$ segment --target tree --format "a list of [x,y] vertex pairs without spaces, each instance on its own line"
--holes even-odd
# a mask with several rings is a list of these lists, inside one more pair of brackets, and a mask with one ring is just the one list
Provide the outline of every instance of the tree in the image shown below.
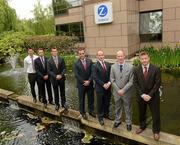
[[0,33],[4,32],[2,31],[7,31],[16,30],[17,24],[17,18],[15,10],[11,8],[8,4],[7,0],[0,0]]
[[43,8],[41,5],[39,0],[37,0],[37,3],[34,8],[33,12],[34,16],[33,23],[34,27],[33,28],[36,35],[55,34],[55,30],[54,25],[55,27],[54,20],[52,6],[53,5],[48,6],[47,8]]
[[24,41],[24,37],[25,37],[23,33],[11,31],[7,32],[5,32],[0,35],[0,59],[2,59],[8,56],[13,56],[17,53],[19,53],[23,51]]

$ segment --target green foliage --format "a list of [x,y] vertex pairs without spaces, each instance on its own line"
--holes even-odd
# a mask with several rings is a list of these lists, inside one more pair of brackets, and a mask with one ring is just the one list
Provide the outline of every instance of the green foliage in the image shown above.
[[7,31],[16,30],[17,22],[17,18],[15,10],[11,8],[8,4],[7,0],[0,0],[0,33],[1,33],[5,31]]
[[[154,48],[155,47],[144,48],[140,50],[140,52],[143,51],[147,51],[149,54],[151,59],[151,63],[152,63],[158,66],[164,70],[168,71],[169,69],[169,71],[176,70],[180,70],[180,46],[178,45],[173,49],[168,46],[158,49]],[[139,59],[135,59],[133,63],[133,64],[138,65],[140,63]]]
[[39,48],[42,48],[50,50],[51,48],[56,47],[60,53],[61,54],[73,54],[75,50],[75,44],[77,43],[78,39],[76,37],[64,36],[48,36],[44,35],[42,36],[27,36],[25,39],[25,48],[30,48],[28,47],[35,49],[35,50]]
[[8,31],[10,32],[5,32],[0,35],[0,59],[1,59],[7,56],[11,56],[16,54],[17,53],[21,53],[23,51],[24,39],[24,34],[19,32]]

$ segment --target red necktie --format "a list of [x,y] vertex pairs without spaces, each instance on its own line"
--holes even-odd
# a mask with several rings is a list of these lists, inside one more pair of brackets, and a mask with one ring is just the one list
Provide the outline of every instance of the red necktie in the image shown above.
[[148,73],[147,68],[148,67],[144,67],[144,78],[146,81]]
[[104,74],[106,71],[106,67],[104,61],[102,61],[102,66]]
[[87,69],[86,62],[84,59],[82,62],[84,69],[85,71]]

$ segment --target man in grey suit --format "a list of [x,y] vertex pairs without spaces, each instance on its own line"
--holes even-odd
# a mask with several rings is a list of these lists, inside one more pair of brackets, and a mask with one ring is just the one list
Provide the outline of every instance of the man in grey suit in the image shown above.
[[124,109],[126,117],[125,121],[127,126],[127,130],[130,131],[132,130],[132,119],[131,106],[131,102],[133,79],[133,67],[132,65],[125,62],[125,55],[124,51],[121,50],[117,52],[117,61],[113,66],[112,64],[110,77],[113,89],[113,94],[115,102],[115,118],[114,127],[117,128],[121,123],[122,110],[124,106]]

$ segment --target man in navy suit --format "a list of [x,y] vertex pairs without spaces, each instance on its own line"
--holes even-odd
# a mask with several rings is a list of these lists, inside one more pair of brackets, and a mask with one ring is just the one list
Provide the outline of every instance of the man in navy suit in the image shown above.
[[110,75],[110,71],[111,67],[109,63],[104,61],[104,52],[101,50],[100,49],[97,53],[97,55],[98,61],[94,64],[93,69],[93,76],[95,83],[95,88],[97,96],[97,106],[98,118],[100,125],[104,125],[103,117],[104,118],[109,118],[109,109],[111,97],[111,88]]
[[89,115],[95,117],[94,110],[94,90],[93,86],[92,69],[92,64],[93,66],[92,60],[87,58],[85,55],[85,50],[83,49],[79,49],[78,52],[79,58],[74,64],[74,71],[77,82],[78,93],[79,99],[79,110],[83,118],[83,119],[87,119],[86,113],[85,110],[85,96],[87,93],[88,101],[88,107]]
[[44,55],[44,50],[43,48],[39,48],[38,51],[39,57],[35,59],[34,64],[35,62],[35,69],[37,73],[37,79],[39,87],[40,90],[39,90],[41,98],[40,102],[44,103],[45,108],[47,107],[46,92],[47,89],[48,96],[48,100],[51,105],[53,101],[52,94],[51,84],[50,82],[48,73],[47,68],[47,59]]
[[55,110],[57,110],[58,111],[60,106],[59,101],[59,90],[60,88],[61,103],[62,107],[66,109],[67,111],[68,107],[66,103],[65,90],[65,74],[66,68],[64,59],[58,56],[58,53],[57,48],[52,48],[51,51],[52,56],[48,61],[48,72],[50,76],[50,78],[53,88],[54,92],[55,104]]
[[152,115],[153,125],[152,130],[154,134],[154,140],[158,141],[160,137],[159,133],[160,131],[160,101],[159,90],[161,82],[161,75],[160,70],[157,66],[150,64],[150,58],[147,52],[141,52],[140,54],[140,58],[141,64],[135,69],[134,74],[134,84],[136,88],[138,96],[139,116],[140,123],[140,127],[141,128],[137,129],[136,133],[139,134],[145,130],[146,126],[146,114],[147,106],[149,106]]

